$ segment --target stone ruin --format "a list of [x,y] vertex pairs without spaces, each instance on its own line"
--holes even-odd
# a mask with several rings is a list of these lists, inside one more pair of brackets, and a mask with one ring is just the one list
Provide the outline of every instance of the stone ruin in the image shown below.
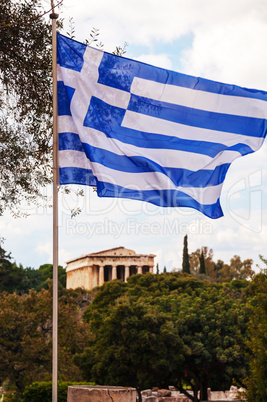
[[[170,386],[168,390],[155,388],[141,391],[142,398],[142,402],[191,402],[193,401],[179,391],[174,387]],[[208,392],[208,401],[219,402],[240,402],[240,393],[244,392],[244,389],[233,386],[232,385],[229,391],[212,391],[209,387]],[[193,395],[193,391],[187,391],[192,395]]]
[[101,251],[93,253],[71,260],[67,262],[66,272],[67,276],[66,289],[73,289],[81,287],[87,290],[91,290],[96,287],[100,286],[109,281],[118,279],[126,282],[129,277],[133,275],[140,274],[144,275],[149,272],[153,274],[154,260],[155,254],[138,254],[134,251],[123,247],[117,247],[115,248]]

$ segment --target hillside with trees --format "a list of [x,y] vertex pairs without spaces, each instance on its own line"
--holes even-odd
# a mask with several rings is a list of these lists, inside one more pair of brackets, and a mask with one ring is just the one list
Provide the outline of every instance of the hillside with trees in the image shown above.
[[[198,391],[202,400],[207,399],[207,388],[214,390],[228,389],[233,382],[248,389],[248,401],[265,402],[266,394],[261,385],[265,383],[266,363],[266,326],[267,276],[264,270],[250,280],[241,279],[224,282],[208,281],[206,274],[199,274],[201,279],[192,274],[171,273],[136,275],[129,278],[128,282],[112,281],[90,292],[81,289],[65,290],[65,271],[62,267],[59,303],[59,379],[70,381],[91,381],[98,384],[132,386],[140,390],[153,386],[166,387],[174,385],[196,402]],[[1,248],[0,270],[1,274],[0,307],[0,383],[6,389],[13,389],[19,402],[25,388],[34,382],[51,380],[52,336],[52,290],[51,286],[52,266],[46,263],[37,270],[16,266],[8,252]],[[187,390],[193,390],[195,396],[189,394]]]
[[[52,285],[53,269],[53,264],[43,264],[37,269],[29,267],[23,268],[22,264],[17,265],[13,260],[11,253],[6,252],[0,244],[0,292],[5,291],[9,293],[15,292],[19,294],[27,293],[31,290],[36,290],[38,291],[44,288],[47,289]],[[59,288],[66,288],[66,270],[62,266],[58,266],[58,270]]]
[[181,271],[184,273],[189,273],[200,279],[206,279],[212,282],[220,282],[222,283],[234,281],[250,280],[255,274],[254,270],[252,269],[253,261],[252,259],[241,260],[240,256],[234,255],[231,259],[229,265],[220,259],[215,262],[213,258],[214,256],[213,250],[208,248],[207,246],[202,247],[190,253],[188,251],[188,238],[187,234],[184,238],[183,254],[182,267]]
[[[26,386],[38,381],[51,381],[52,361],[52,291],[51,287],[47,290],[43,289],[39,292],[33,291],[21,296],[15,293],[11,294],[0,292],[0,383],[4,390],[16,392],[16,398],[11,397],[10,401],[19,401]],[[80,320],[79,312],[84,302],[88,302],[88,295],[82,290],[76,292],[72,291],[61,291],[59,299],[59,379],[79,381],[82,377],[79,369],[73,362],[73,356],[77,353],[82,353],[90,337],[89,325]],[[5,401],[10,400],[5,397]]]
[[247,300],[246,291],[202,281],[187,274],[170,274],[135,276],[130,278],[127,284],[116,282],[107,283],[96,295],[93,301],[84,313],[84,319],[90,326],[93,336],[88,347],[81,354],[76,356],[74,361],[80,366],[85,376],[100,384],[125,385],[143,389],[157,386],[165,388],[172,384],[187,395],[186,387],[194,390],[194,401],[198,401],[197,394],[200,390],[200,400],[207,400],[207,388],[217,389],[221,388],[228,389],[234,378],[242,385],[248,372],[248,359],[246,353],[248,349],[246,342],[249,317],[246,305]]

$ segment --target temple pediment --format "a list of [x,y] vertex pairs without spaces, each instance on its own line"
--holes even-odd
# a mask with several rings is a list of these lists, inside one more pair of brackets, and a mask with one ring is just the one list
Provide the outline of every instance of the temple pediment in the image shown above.
[[135,251],[131,250],[121,246],[121,247],[114,248],[97,252],[89,254],[89,255],[104,256],[119,256],[134,255],[136,254]]

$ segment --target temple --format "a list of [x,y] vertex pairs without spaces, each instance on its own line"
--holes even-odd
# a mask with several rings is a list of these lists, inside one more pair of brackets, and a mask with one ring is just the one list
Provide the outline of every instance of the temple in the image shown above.
[[115,248],[93,253],[68,261],[66,269],[67,275],[67,289],[74,289],[80,287],[89,290],[102,285],[106,282],[117,279],[121,280],[126,282],[128,277],[137,274],[145,274],[148,272],[153,273],[154,261],[155,255],[151,254],[146,255],[140,254],[136,254],[135,251],[122,247]]

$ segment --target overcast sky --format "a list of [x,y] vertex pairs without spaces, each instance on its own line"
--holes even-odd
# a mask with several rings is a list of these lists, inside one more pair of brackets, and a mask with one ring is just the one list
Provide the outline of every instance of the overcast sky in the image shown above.
[[[76,40],[83,41],[89,38],[92,27],[99,29],[100,37],[106,51],[112,52],[116,46],[128,44],[126,56],[169,69],[214,80],[267,91],[267,51],[266,47],[267,27],[267,4],[262,0],[158,0],[112,1],[64,0],[59,14],[64,20],[67,33],[69,16],[74,18]],[[164,266],[169,270],[181,267],[184,234],[188,234],[190,253],[205,245],[214,250],[214,260],[221,259],[228,263],[235,254],[240,255],[242,259],[250,258],[254,259],[254,269],[259,262],[258,255],[262,254],[267,257],[266,243],[267,232],[267,147],[266,141],[260,151],[234,161],[225,180],[221,200],[224,216],[216,220],[208,219],[197,211],[183,208],[161,208],[148,204],[129,200],[101,199],[90,189],[86,189],[86,197],[78,202],[83,212],[74,218],[70,219],[70,209],[78,205],[75,197],[60,197],[59,261],[64,265],[67,260],[84,254],[114,247],[123,246],[134,250],[138,253],[154,253],[162,271]],[[44,205],[37,209],[27,207],[30,217],[14,219],[7,212],[0,220],[0,233],[5,239],[4,248],[11,252],[17,263],[38,268],[42,263],[52,262],[52,210]],[[51,189],[47,187],[46,192],[50,194]]]

